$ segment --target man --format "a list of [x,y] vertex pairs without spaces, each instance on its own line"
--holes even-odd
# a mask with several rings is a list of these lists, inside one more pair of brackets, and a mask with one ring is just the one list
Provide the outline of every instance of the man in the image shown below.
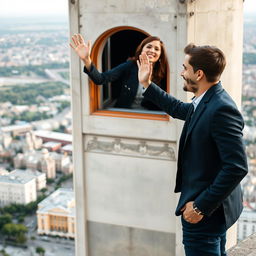
[[172,117],[185,120],[184,126],[180,140],[178,156],[178,166],[175,192],[182,192],[176,210],[176,215],[182,215],[183,241],[186,256],[225,256],[226,231],[238,218],[242,211],[242,195],[240,182],[248,171],[245,152],[242,138],[243,120],[241,115],[232,99],[221,86],[220,77],[226,65],[224,54],[218,48],[210,46],[197,46],[190,44],[184,48],[185,58],[181,75],[184,80],[184,90],[194,93],[193,103],[183,103],[165,92],[149,80],[153,68],[146,54],[142,54],[138,62],[139,72],[139,81],[146,90],[143,96],[156,104]]

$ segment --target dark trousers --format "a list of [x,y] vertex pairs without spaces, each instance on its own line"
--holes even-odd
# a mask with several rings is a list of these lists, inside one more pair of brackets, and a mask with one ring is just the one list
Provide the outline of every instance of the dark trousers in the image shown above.
[[204,216],[200,222],[196,224],[191,224],[187,222],[182,218],[183,240],[184,247],[186,256],[226,256],[225,248],[226,240],[226,232],[225,221],[223,211],[220,207],[211,217]]

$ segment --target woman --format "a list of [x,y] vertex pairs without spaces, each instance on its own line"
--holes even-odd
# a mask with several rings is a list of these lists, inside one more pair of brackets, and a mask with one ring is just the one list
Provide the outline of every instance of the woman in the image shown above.
[[137,61],[141,53],[145,52],[153,66],[152,81],[160,86],[164,90],[166,90],[166,79],[167,59],[165,49],[163,43],[158,37],[152,36],[145,38],[137,48],[134,57],[131,58],[126,62],[108,71],[101,73],[98,71],[92,62],[90,57],[91,49],[91,41],[85,42],[82,36],[80,34],[72,36],[73,45],[71,42],[70,45],[73,48],[84,64],[84,71],[95,84],[99,85],[111,82],[119,81],[121,88],[120,93],[113,107],[120,108],[145,109],[152,110],[159,110],[158,107],[149,101],[143,98],[142,94],[144,90],[138,81],[138,72]]

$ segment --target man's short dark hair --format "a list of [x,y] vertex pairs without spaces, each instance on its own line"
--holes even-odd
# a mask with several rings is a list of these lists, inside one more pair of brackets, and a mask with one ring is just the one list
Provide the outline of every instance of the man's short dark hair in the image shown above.
[[223,52],[219,49],[217,47],[205,45],[206,46],[195,46],[197,45],[191,43],[184,48],[184,53],[190,56],[189,63],[193,68],[194,72],[199,71],[197,70],[202,70],[204,73],[208,82],[213,82],[218,81],[225,67],[226,63],[225,57]]

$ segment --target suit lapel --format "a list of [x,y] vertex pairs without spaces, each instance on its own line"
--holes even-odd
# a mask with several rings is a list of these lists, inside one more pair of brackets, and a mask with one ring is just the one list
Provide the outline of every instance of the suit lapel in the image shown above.
[[200,102],[195,111],[187,128],[187,134],[186,132],[183,148],[184,148],[186,144],[187,140],[196,124],[197,124],[199,119],[202,117],[204,112],[207,107],[207,105],[213,95],[223,90],[220,81],[219,83],[213,86],[209,89],[208,90]]
[[188,126],[186,135],[184,144],[185,146],[188,137],[192,131],[192,130],[196,124],[206,108],[206,104],[203,104],[205,103],[201,101],[197,107],[194,113],[191,118],[191,120]]
[[180,147],[182,148],[184,144],[188,129],[189,123],[189,121],[192,121],[188,119],[190,119],[191,113],[192,112],[194,108],[193,109],[193,105],[191,102],[191,104],[188,111],[186,119],[184,125],[184,127],[183,127],[180,139]]

